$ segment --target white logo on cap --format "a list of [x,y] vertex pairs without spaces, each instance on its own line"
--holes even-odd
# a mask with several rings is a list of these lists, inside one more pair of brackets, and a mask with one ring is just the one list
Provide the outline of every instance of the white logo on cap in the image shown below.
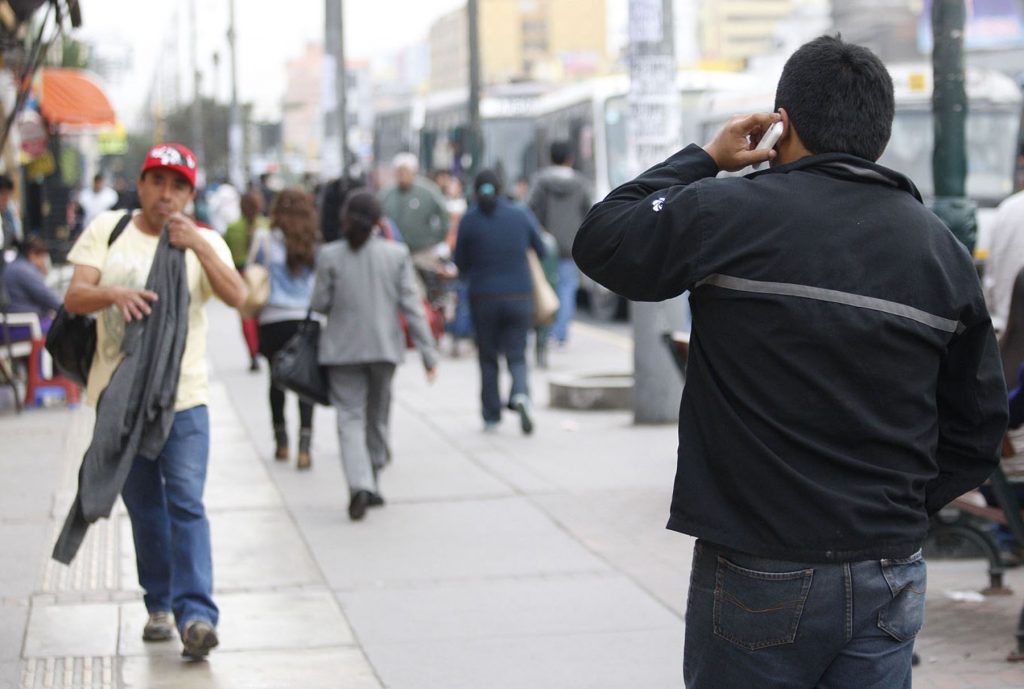
[[163,166],[182,166],[191,169],[195,169],[195,162],[191,156],[184,155],[176,148],[169,146],[160,146],[151,150],[150,157],[158,159]]
[[656,213],[661,211],[666,200],[666,197],[659,197],[652,202],[652,210]]

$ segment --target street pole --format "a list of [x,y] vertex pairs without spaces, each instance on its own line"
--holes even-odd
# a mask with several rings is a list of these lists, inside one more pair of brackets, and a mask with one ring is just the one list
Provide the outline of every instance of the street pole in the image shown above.
[[193,75],[193,99],[190,111],[191,119],[191,147],[196,156],[199,170],[203,169],[205,158],[203,142],[203,131],[201,93],[201,77],[198,64],[198,40],[196,0],[191,0],[190,5],[191,58]]
[[[630,120],[628,129],[631,169],[640,171],[670,156],[680,148],[681,127],[678,97],[675,87],[676,75],[672,0],[630,0],[629,19]],[[683,329],[684,305],[682,297],[658,303],[635,303],[631,305],[634,336],[634,421],[638,424],[664,423],[677,421],[682,386],[670,353],[663,343],[661,333]]]
[[245,189],[245,173],[242,158],[243,135],[237,88],[236,22],[235,17],[235,0],[228,0],[229,10],[229,25],[227,35],[229,49],[230,67],[230,95],[228,141],[228,166],[229,180],[234,187],[242,193]]
[[481,71],[479,37],[479,7],[478,0],[467,0],[468,45],[469,51],[469,82],[468,117],[469,121],[468,142],[468,150],[471,162],[467,181],[471,184],[476,175],[481,170],[482,147],[483,143],[480,110]]
[[339,159],[341,168],[339,176],[344,179],[351,162],[347,142],[347,78],[345,66],[344,33],[344,11],[343,0],[325,0],[325,52],[330,58],[328,68],[333,67],[333,101],[325,104],[326,127],[327,139],[331,138],[331,133],[337,133],[340,149]]
[[966,8],[964,0],[935,0],[932,5],[933,55],[933,83],[934,144],[932,165],[935,195],[933,210],[968,249],[972,251],[976,237],[975,204],[964,196],[967,165],[966,132],[966,121],[968,110],[964,71],[964,35]]

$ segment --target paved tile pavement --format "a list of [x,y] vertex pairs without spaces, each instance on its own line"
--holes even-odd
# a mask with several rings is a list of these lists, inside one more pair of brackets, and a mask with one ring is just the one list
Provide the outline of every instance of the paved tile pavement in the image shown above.
[[[48,560],[49,548],[74,492],[76,463],[89,434],[87,410],[0,414],[0,547],[0,689],[265,687],[439,689],[681,688],[682,617],[693,541],[664,529],[674,466],[674,427],[633,428],[626,412],[576,413],[546,409],[545,374],[533,372],[539,430],[525,439],[510,418],[495,436],[480,433],[475,362],[470,355],[443,361],[439,383],[429,387],[414,360],[396,378],[393,464],[381,477],[387,507],[352,525],[345,514],[347,500],[330,410],[317,410],[312,471],[272,460],[265,373],[249,374],[235,315],[216,307],[211,318],[213,452],[206,498],[213,530],[216,598],[222,610],[221,645],[206,663],[183,663],[178,641],[148,645],[139,639],[145,615],[136,581],[129,526],[122,507],[93,527],[79,557],[69,569]],[[981,561],[931,562],[928,619],[917,644],[923,663],[915,672],[915,687],[993,689],[1024,688],[1024,666],[1005,663],[1024,590],[1024,570],[1008,573],[1015,595],[973,600],[986,581]],[[568,349],[552,351],[552,370],[629,370],[629,345],[621,336],[583,326]]]

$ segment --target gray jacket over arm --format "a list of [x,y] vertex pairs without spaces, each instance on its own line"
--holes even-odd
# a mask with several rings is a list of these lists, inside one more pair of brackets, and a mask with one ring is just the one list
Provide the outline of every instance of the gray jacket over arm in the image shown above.
[[320,363],[325,366],[379,362],[399,363],[404,360],[405,338],[398,316],[399,308],[405,316],[413,342],[421,354],[425,368],[432,369],[437,365],[438,357],[433,338],[425,318],[422,298],[417,288],[408,247],[374,235],[357,251],[353,251],[345,239],[330,243],[321,250],[318,260],[315,285],[311,302],[312,310],[327,315],[327,323],[321,330],[319,344]]
[[132,321],[127,325],[122,343],[124,356],[99,399],[92,441],[83,459],[79,474],[78,492],[52,553],[52,558],[69,565],[82,543],[89,525],[101,517],[108,517],[137,455],[155,460],[163,448],[174,420],[180,366],[188,331],[189,296],[183,251],[170,245],[166,231],[161,234],[157,251],[147,278],[146,289],[157,293],[160,298],[150,304],[152,311],[145,319]]

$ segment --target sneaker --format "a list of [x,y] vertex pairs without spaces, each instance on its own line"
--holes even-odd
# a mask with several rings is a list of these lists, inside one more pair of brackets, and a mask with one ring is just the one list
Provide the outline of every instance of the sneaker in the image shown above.
[[149,614],[148,620],[144,628],[142,637],[144,641],[163,641],[170,640],[173,636],[175,631],[172,621],[172,614],[167,611],[158,611]]
[[512,401],[512,406],[519,415],[522,432],[527,435],[531,434],[534,429],[531,406],[529,398],[521,394],[515,396]]
[[491,434],[497,433],[499,426],[500,422],[496,421],[485,421],[483,429],[484,433]]
[[186,623],[181,634],[183,646],[182,656],[197,659],[205,658],[213,648],[217,646],[219,642],[214,626],[204,620],[193,620]]
[[372,508],[373,507],[381,507],[385,505],[385,501],[379,493],[371,492],[367,500],[367,506]]

